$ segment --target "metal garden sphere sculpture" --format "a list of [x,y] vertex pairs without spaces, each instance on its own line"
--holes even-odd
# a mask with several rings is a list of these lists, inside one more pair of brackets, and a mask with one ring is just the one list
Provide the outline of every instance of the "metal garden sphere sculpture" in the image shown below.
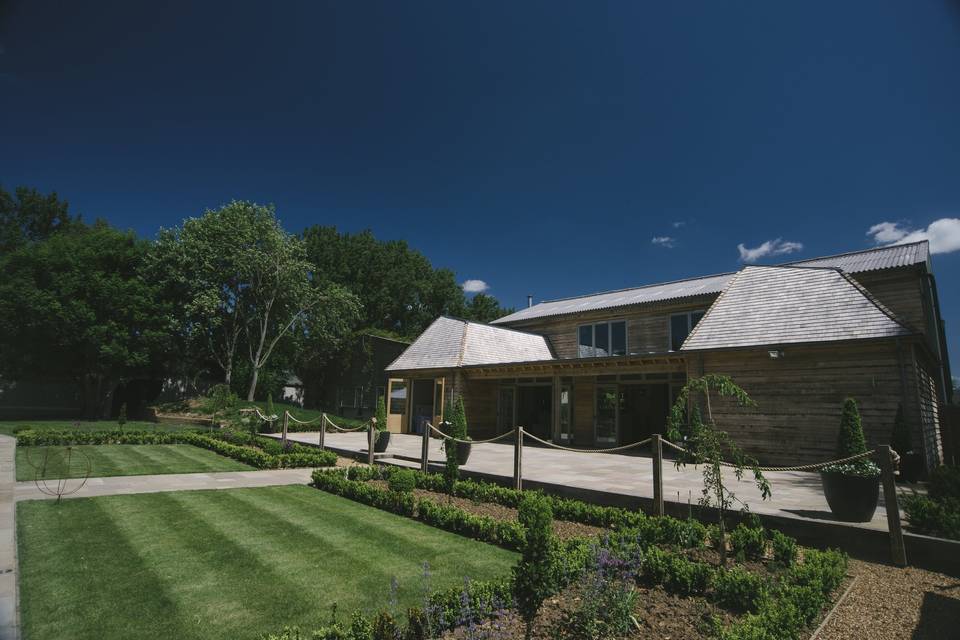
[[91,462],[89,456],[81,449],[70,445],[62,447],[43,447],[43,453],[38,455],[31,453],[33,447],[26,447],[27,461],[34,471],[34,481],[37,488],[41,493],[56,498],[59,503],[63,496],[69,496],[79,491],[86,483],[91,473]]

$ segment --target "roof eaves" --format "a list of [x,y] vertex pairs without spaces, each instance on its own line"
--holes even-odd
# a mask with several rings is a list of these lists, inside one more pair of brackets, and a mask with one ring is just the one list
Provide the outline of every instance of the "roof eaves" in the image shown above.
[[735,273],[731,279],[727,283],[723,289],[710,305],[702,318],[698,322],[685,339],[678,349],[678,351],[683,351],[686,344],[696,333],[699,327],[703,326],[704,322],[721,299],[747,267],[744,267]]

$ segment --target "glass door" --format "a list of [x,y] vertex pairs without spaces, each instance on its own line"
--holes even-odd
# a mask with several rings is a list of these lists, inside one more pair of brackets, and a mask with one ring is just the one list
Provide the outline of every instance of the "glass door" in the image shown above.
[[516,402],[515,404],[516,391],[516,387],[500,387],[499,392],[498,408],[497,419],[498,433],[504,433],[513,429],[516,425]]
[[389,379],[388,386],[387,426],[390,432],[398,433],[403,432],[404,420],[407,407],[407,385],[405,380],[399,379]]
[[616,385],[598,386],[596,390],[595,435],[595,443],[603,445],[615,445],[618,440],[617,428],[618,394]]
[[570,385],[562,385],[560,389],[559,408],[559,418],[560,440],[565,443],[571,443],[573,439],[572,406],[572,389]]

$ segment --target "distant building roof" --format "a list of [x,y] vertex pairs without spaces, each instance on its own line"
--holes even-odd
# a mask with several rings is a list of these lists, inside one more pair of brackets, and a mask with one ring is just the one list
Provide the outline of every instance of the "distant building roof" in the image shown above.
[[827,342],[908,335],[913,333],[857,283],[839,269],[801,266],[747,266],[738,273],[696,326],[681,347],[681,351],[818,342]]
[[[719,294],[733,278],[734,272],[669,282],[542,302],[493,321],[492,324],[503,324],[538,318],[563,315],[581,312],[615,308],[644,303],[671,301],[707,294]],[[908,266],[927,262],[929,255],[927,240],[915,243],[877,248],[794,262],[787,264],[817,267],[833,267],[852,273]]]
[[386,370],[395,371],[454,368],[463,366],[553,360],[554,356],[545,337],[516,330],[492,326],[480,323],[441,316],[430,325]]

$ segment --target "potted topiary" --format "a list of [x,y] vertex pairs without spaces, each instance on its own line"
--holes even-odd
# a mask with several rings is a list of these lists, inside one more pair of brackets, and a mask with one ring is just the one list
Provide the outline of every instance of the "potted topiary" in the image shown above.
[[913,450],[910,432],[903,413],[903,407],[900,403],[897,410],[891,438],[891,447],[901,456],[900,467],[900,479],[907,482],[914,483],[919,479],[922,467],[922,460],[919,452]]
[[470,438],[467,434],[467,424],[462,397],[458,397],[453,403],[448,404],[446,412],[446,419],[444,424],[446,433],[452,437],[467,442],[459,442],[445,441],[444,446],[451,446],[455,448],[458,465],[465,465],[469,457],[472,446]]
[[[861,458],[854,461],[830,465],[821,470],[822,485],[826,499],[834,515],[840,520],[854,522],[866,522],[871,520],[878,504],[880,480],[880,469],[875,463],[867,458]],[[838,442],[837,457],[841,459],[865,453],[867,449],[860,416],[856,401],[852,398],[846,398],[843,408]]]
[[375,427],[377,432],[374,447],[374,453],[380,453],[385,452],[389,444],[391,434],[387,426],[387,418],[384,398],[382,396],[378,399],[375,417]]

